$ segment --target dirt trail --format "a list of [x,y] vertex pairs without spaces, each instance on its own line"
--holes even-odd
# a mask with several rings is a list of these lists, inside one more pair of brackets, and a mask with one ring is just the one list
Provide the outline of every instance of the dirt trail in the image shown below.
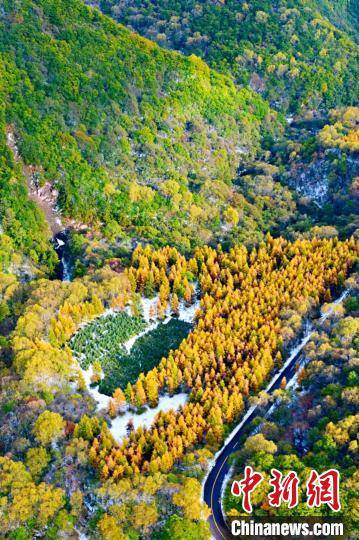
[[43,211],[53,237],[55,236],[65,229],[61,216],[57,208],[57,201],[58,193],[48,181],[41,187],[39,187],[37,178],[40,170],[37,166],[23,164],[17,145],[15,133],[12,127],[8,126],[6,134],[8,146],[12,152],[16,162],[21,164],[23,173],[26,178],[28,190],[29,198],[39,206]]

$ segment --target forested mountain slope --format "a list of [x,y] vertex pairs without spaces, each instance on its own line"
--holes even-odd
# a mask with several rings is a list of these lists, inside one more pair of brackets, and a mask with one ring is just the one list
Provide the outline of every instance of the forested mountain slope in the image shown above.
[[10,268],[16,268],[21,272],[30,273],[34,271],[33,264],[40,268],[44,268],[51,273],[56,262],[56,255],[49,242],[50,232],[42,213],[33,202],[29,200],[26,182],[20,165],[16,164],[12,154],[7,145],[4,114],[3,92],[0,85],[0,213],[0,272]]
[[[99,0],[98,4],[102,10],[162,45],[182,51],[188,54],[194,53],[208,61],[211,66],[224,72],[231,72],[239,83],[248,84],[260,92],[278,108],[296,113],[308,108],[314,109],[354,103],[358,95],[358,46],[343,30],[348,30],[353,36],[357,35],[357,10],[355,2],[332,2],[328,0],[255,0],[251,2],[232,0],[219,1],[193,0]],[[339,24],[338,28],[332,24]]]
[[[212,44],[222,42],[222,52],[207,42],[212,68],[196,55],[185,56],[139,36],[81,0],[1,0],[0,13],[0,537],[9,540],[53,539],[126,540],[209,540],[208,508],[201,500],[201,483],[210,460],[256,397],[285,362],[307,322],[345,286],[354,287],[349,277],[357,261],[358,134],[359,107],[337,105],[350,102],[355,94],[356,44],[314,13],[291,4],[215,2],[173,4],[191,10],[191,18],[215,30]],[[320,116],[308,110],[303,118],[284,118],[285,109],[298,110],[335,104],[335,109]],[[232,39],[229,31],[243,21],[247,41]],[[281,110],[277,111],[246,83],[266,94]],[[300,192],[300,180],[317,188]],[[350,390],[358,377],[349,373]],[[328,410],[338,403],[328,400]],[[326,398],[338,392],[330,388]]]
[[[231,213],[232,181],[243,155],[254,156],[259,146],[261,136],[280,128],[275,115],[258,95],[247,89],[238,89],[229,78],[210,70],[202,60],[168,51],[133,33],[77,0],[21,0],[17,2],[4,1],[0,15],[0,75],[3,109],[1,120],[2,138],[7,125],[14,129],[21,158],[36,168],[39,184],[50,181],[60,193],[58,203],[64,214],[87,223],[102,224],[102,230],[109,239],[132,237],[149,238],[157,244],[170,242],[187,250],[196,243],[208,241],[225,223],[238,222],[238,216]],[[6,198],[0,209],[5,233],[14,230],[12,202]],[[9,179],[4,174],[5,191],[9,188]]]
[[335,1],[331,0],[318,0],[318,5],[322,13],[336,26],[344,30],[349,34],[358,42],[359,38],[359,3],[355,0],[339,0]]
[[[334,226],[343,238],[354,234],[359,225],[358,219],[359,197],[358,185],[359,167],[359,107],[354,107],[332,109],[328,115],[320,119],[313,118],[302,122],[294,122],[288,127],[285,138],[272,147],[271,161],[282,171],[282,180],[287,185],[294,187],[299,195],[298,207],[303,217],[309,200],[312,202],[310,212],[317,225],[324,225],[328,233]],[[301,228],[297,221],[296,228]],[[306,232],[307,228],[301,231]]]

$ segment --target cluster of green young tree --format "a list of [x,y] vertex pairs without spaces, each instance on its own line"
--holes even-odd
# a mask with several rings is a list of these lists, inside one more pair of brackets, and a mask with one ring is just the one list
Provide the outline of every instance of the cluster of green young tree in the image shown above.
[[146,323],[139,317],[132,317],[123,311],[117,314],[108,314],[88,324],[77,332],[71,341],[70,345],[74,355],[78,360],[82,368],[86,369],[98,360],[102,365],[108,360],[116,360],[117,356],[124,352],[123,343],[141,331],[146,327]]
[[[352,534],[356,537],[358,524],[357,517],[358,462],[359,390],[358,342],[359,324],[357,316],[359,308],[358,295],[358,283],[351,279],[352,292],[343,306],[338,306],[324,326],[320,325],[306,347],[304,354],[309,362],[298,374],[299,387],[298,391],[281,390],[276,397],[282,402],[273,415],[266,419],[258,418],[254,421],[258,433],[247,438],[236,458],[235,478],[239,478],[246,464],[251,465],[268,479],[272,467],[285,473],[291,470],[297,471],[300,481],[299,506],[290,510],[284,504],[278,509],[269,507],[267,497],[270,487],[260,486],[253,494],[252,500],[255,515],[335,515],[325,504],[320,508],[309,509],[306,505],[305,485],[311,469],[315,469],[320,473],[333,468],[339,470],[341,481],[340,485],[341,511],[335,517],[344,517],[346,522],[353,527]],[[231,515],[241,515],[241,502],[228,492],[225,499],[225,510]]]
[[[92,366],[93,373],[92,378],[92,383],[99,383],[99,392],[112,396],[117,388],[125,389],[128,383],[135,383],[139,375],[147,372],[157,366],[160,360],[168,354],[171,349],[176,349],[192,328],[192,325],[174,318],[165,324],[161,323],[155,328],[137,339],[128,353],[124,346],[125,342],[146,328],[146,324],[142,316],[131,316],[123,311],[113,314],[105,314],[88,323],[74,334],[69,344],[73,355],[84,370]],[[130,307],[137,312],[140,308],[135,304]],[[140,407],[144,403],[138,402],[132,404]],[[158,314],[154,312],[150,317],[157,318]],[[58,324],[55,320],[53,324]],[[179,313],[175,312],[174,316]]]
[[[358,46],[353,37],[357,33],[355,3],[340,2],[346,6],[341,7],[325,0],[286,0],[277,5],[269,0],[210,2],[203,0],[161,0],[154,3],[143,0],[100,0],[100,7],[106,13],[160,44],[190,54],[195,54],[208,61],[211,66],[223,72],[233,74],[238,82],[253,87],[283,111],[299,112],[307,108],[330,107],[355,103],[358,93]],[[351,36],[337,28],[349,30]],[[342,22],[337,26],[338,19]]]
[[[40,184],[49,179],[59,191],[59,205],[65,215],[94,225],[102,223],[102,231],[110,241],[122,240],[129,236],[145,237],[160,245],[170,242],[185,249],[209,239],[226,220],[226,211],[230,205],[231,183],[243,153],[254,155],[260,144],[260,130],[274,133],[280,128],[278,120],[265,101],[249,89],[238,89],[230,78],[211,71],[205,63],[195,56],[187,57],[162,49],[155,44],[130,32],[96,10],[88,8],[79,0],[41,1],[22,0],[16,4],[5,0],[0,21],[0,66],[3,91],[3,121],[13,124],[23,162],[38,167]],[[18,204],[20,216],[30,204],[22,206],[17,196],[10,204]],[[20,232],[6,227],[16,237]]]

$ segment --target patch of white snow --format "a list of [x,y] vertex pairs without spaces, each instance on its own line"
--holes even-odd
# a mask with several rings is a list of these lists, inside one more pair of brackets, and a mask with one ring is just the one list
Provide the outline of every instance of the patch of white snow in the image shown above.
[[87,370],[83,370],[79,365],[79,368],[85,380],[88,391],[93,398],[97,403],[97,410],[104,409],[108,407],[109,396],[104,394],[100,393],[96,387],[91,386],[91,378],[93,373],[91,365]]
[[149,428],[152,424],[157,414],[161,411],[166,412],[172,409],[176,411],[186,403],[189,395],[185,393],[180,393],[171,397],[167,394],[160,397],[158,405],[154,408],[146,407],[145,411],[141,414],[137,414],[132,411],[128,411],[124,414],[115,418],[112,422],[110,430],[115,439],[120,442],[123,438],[127,436],[127,425],[131,419],[135,430],[140,427]]
[[195,315],[197,311],[200,307],[200,300],[197,299],[192,305],[188,306],[185,305],[184,302],[181,302],[179,308],[179,320],[193,324],[195,319]]

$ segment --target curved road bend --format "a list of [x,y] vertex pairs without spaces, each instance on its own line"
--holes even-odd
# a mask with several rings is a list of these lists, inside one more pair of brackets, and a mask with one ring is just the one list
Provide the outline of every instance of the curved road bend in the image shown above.
[[[211,469],[205,480],[203,488],[203,499],[210,509],[212,513],[209,519],[211,529],[212,537],[217,540],[221,540],[231,538],[229,529],[226,524],[221,505],[222,493],[225,486],[225,481],[230,469],[230,462],[229,458],[231,454],[239,450],[240,439],[246,427],[259,412],[257,406],[253,406],[247,412],[241,421],[231,433],[217,456]],[[265,393],[270,393],[279,387],[284,376],[288,382],[292,379],[296,372],[295,366],[297,357],[310,339],[313,333],[309,327],[300,343],[294,349],[279,372],[274,376],[265,389]],[[350,291],[345,291],[332,305],[340,304],[348,295]],[[320,321],[323,321],[332,313],[333,309],[331,309],[321,317]]]

